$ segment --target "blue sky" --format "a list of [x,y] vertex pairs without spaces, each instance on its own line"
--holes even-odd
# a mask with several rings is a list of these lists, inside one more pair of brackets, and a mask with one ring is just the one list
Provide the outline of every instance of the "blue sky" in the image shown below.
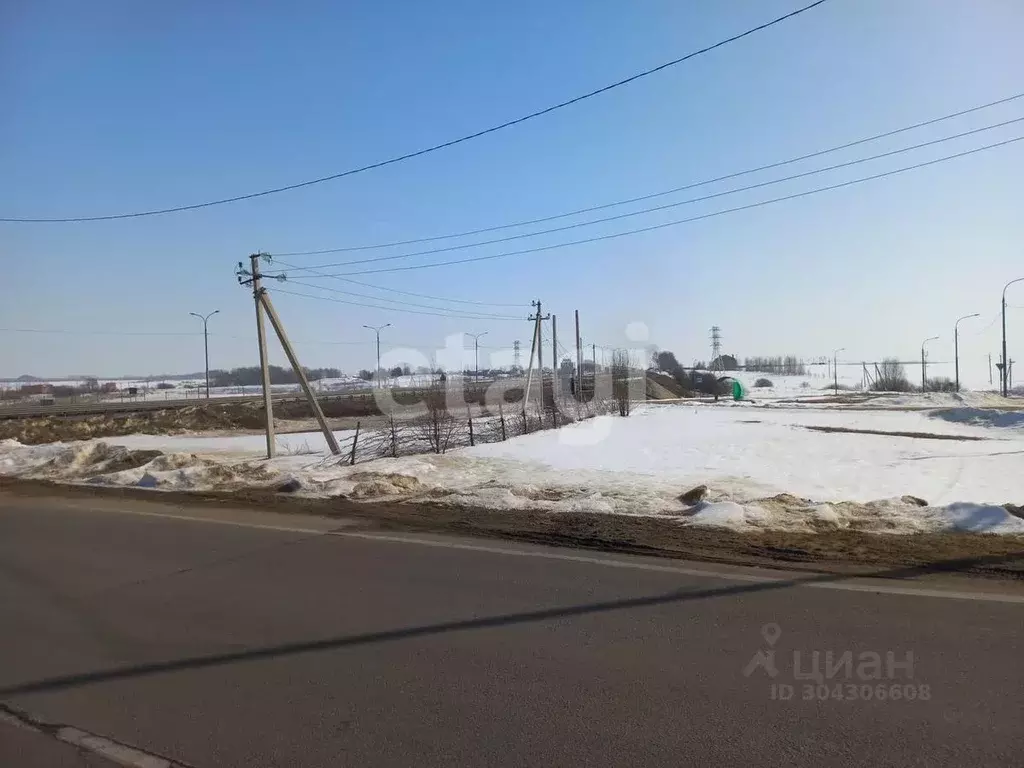
[[[174,215],[78,224],[0,224],[4,265],[0,327],[75,331],[64,334],[0,333],[0,375],[140,374],[201,369],[200,337],[91,335],[95,332],[193,334],[200,328],[189,312],[222,310],[211,322],[211,358],[216,367],[256,364],[252,300],[234,281],[233,266],[254,250],[281,252],[370,244],[491,226],[641,195],[803,154],[1024,91],[1024,52],[1018,40],[1024,8],[1013,0],[832,0],[803,16],[628,86],[473,142],[375,171],[279,195]],[[42,2],[0,5],[0,216],[92,215],[186,204],[301,181],[434,144],[563,100],[795,10],[800,0],[669,0],[490,3]],[[997,353],[999,292],[1004,282],[1023,275],[1022,142],[890,178],[630,237],[466,265],[359,276],[376,285],[444,297],[526,305],[536,297],[558,316],[566,340],[573,308],[581,311],[585,341],[624,346],[627,323],[644,322],[654,344],[676,351],[680,359],[708,358],[708,327],[721,325],[727,351],[740,355],[793,354],[815,358],[843,346],[846,360],[917,359],[923,338],[939,334],[932,357],[950,360],[954,319],[978,311],[983,317],[961,324],[964,376],[987,384],[987,353]],[[357,369],[373,362],[372,334],[360,326],[391,322],[383,341],[429,353],[454,333],[487,331],[488,349],[530,339],[526,321],[435,317],[275,295],[275,302],[306,365]],[[495,253],[646,226],[856,178],[1024,134],[1019,124],[851,168],[609,224],[380,266]],[[773,172],[776,177],[873,154],[1023,116],[1024,100]],[[1012,357],[1024,358],[1024,309],[1012,308],[1008,325]],[[288,259],[309,265],[401,253],[393,249]],[[657,204],[773,178],[770,172],[652,201]],[[467,307],[424,300],[318,279],[330,287],[451,308]],[[486,313],[524,315],[525,307],[481,308]],[[1024,307],[1024,284],[1011,288],[1010,303]]]

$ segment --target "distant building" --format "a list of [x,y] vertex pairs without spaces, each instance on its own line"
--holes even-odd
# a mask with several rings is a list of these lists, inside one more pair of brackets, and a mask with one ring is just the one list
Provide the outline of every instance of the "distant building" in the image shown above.
[[710,362],[709,368],[710,370],[719,371],[734,371],[739,369],[738,362],[734,356],[728,355],[721,355]]

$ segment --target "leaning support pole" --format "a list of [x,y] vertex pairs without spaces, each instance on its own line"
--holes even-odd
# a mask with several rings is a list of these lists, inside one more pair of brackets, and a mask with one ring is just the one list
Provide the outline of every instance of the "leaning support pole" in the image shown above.
[[319,403],[314,395],[304,371],[301,366],[287,337],[283,326],[265,289],[260,293],[260,300],[275,331],[304,392],[324,435],[325,439],[333,454],[340,455],[341,449],[333,433],[329,427]]

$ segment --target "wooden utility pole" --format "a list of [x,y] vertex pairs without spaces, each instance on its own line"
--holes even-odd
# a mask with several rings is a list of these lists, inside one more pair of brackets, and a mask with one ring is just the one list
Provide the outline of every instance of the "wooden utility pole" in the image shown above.
[[531,343],[531,347],[526,374],[526,381],[523,396],[523,410],[524,418],[527,413],[527,409],[532,379],[534,355],[537,348],[537,341],[539,333],[539,311],[536,316],[528,318],[530,321],[534,322],[534,326]]
[[[576,348],[576,365],[578,381],[582,381],[583,371],[583,360],[581,344],[582,343],[580,333],[579,311],[575,309],[575,326]],[[577,386],[577,394],[581,393],[581,388]]]
[[541,321],[550,319],[550,315],[546,316],[542,315],[542,307],[540,299],[531,303],[536,309],[535,315],[527,318],[531,321],[535,321],[534,340],[531,348],[530,365],[527,372],[527,381],[523,401],[523,410],[525,415],[527,409],[532,373],[533,353],[536,349],[541,393],[540,399],[543,410],[543,368],[542,345],[542,330]]
[[266,444],[268,460],[274,458],[276,450],[275,443],[272,396],[262,305],[262,297],[264,290],[261,285],[261,275],[259,267],[260,253],[250,255],[251,263],[251,276],[255,308],[263,393],[264,399]]
[[552,368],[553,372],[552,381],[552,399],[556,399],[558,382],[558,350],[557,339],[556,314],[551,314],[552,330]]
[[335,436],[327,423],[321,407],[314,394],[304,371],[286,335],[284,327],[271,302],[269,297],[264,288],[260,298],[274,329],[299,381],[301,387],[310,405],[332,454],[339,455],[341,450]]

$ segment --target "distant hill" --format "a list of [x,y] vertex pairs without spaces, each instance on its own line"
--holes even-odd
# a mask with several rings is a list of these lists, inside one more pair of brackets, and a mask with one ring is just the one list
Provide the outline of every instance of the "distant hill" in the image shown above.
[[34,376],[25,374],[17,377],[14,381],[21,382],[38,382],[43,380],[38,377]]

